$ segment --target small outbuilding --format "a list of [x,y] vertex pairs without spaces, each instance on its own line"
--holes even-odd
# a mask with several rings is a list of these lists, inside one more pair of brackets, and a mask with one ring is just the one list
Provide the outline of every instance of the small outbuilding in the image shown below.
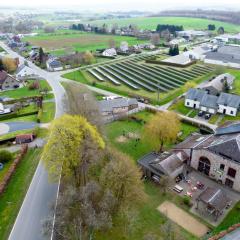
[[16,142],[16,144],[20,144],[29,143],[33,141],[35,137],[34,134],[19,134],[21,135],[17,135],[15,140]]
[[197,199],[197,209],[199,209],[200,205],[201,204],[203,208],[205,208],[206,213],[207,213],[210,215],[214,216],[214,217],[216,221],[226,207],[229,202],[229,200],[224,192],[220,189],[207,187],[199,196]]

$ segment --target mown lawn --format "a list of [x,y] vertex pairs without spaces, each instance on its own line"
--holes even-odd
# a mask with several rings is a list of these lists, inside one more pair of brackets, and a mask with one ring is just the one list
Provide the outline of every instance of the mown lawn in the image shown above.
[[[30,90],[28,89],[28,85],[29,85],[31,81],[30,80],[26,87],[25,85],[24,87],[12,90],[0,92],[0,97],[2,96],[10,98],[19,99],[17,98],[29,97],[33,96],[40,95],[39,89],[34,90]],[[47,82],[48,81],[42,80],[40,80],[40,89],[48,88],[49,91],[51,91],[51,88]]]
[[181,114],[186,115],[193,109],[186,107],[184,103],[186,101],[183,99],[178,100],[175,104],[174,104],[170,106],[169,110],[175,111]]
[[30,149],[27,154],[18,166],[16,171],[9,183],[7,188],[3,195],[0,196],[0,233],[1,239],[7,239],[18,213],[33,176],[39,161],[41,153],[41,149]]
[[55,103],[53,102],[46,102],[48,103],[44,103],[43,106],[43,113],[41,119],[40,117],[41,123],[47,123],[51,122],[54,118],[55,114]]
[[202,30],[206,30],[208,25],[213,23],[216,27],[217,30],[220,26],[224,27],[225,31],[228,32],[234,32],[236,33],[240,31],[240,26],[234,24],[217,21],[205,19],[198,18],[182,17],[138,17],[134,18],[116,19],[103,20],[99,20],[93,21],[90,23],[99,25],[106,24],[111,25],[116,23],[120,26],[128,26],[129,24],[133,24],[138,26],[140,28],[146,29],[155,30],[158,24],[165,24],[182,25],[186,31],[188,29]]
[[[153,150],[150,140],[142,138],[142,136],[144,129],[144,123],[140,123],[132,120],[124,119],[126,120],[116,121],[106,125],[105,130],[105,134],[110,144],[117,148],[123,152],[129,155],[136,161],[141,157]],[[181,130],[182,134],[180,138],[183,139],[192,133],[198,131],[198,128],[191,125],[185,123],[181,123]],[[144,111],[135,115],[138,119],[142,119],[148,121],[154,114]],[[126,135],[129,133],[139,137],[141,139],[139,143],[134,139],[130,137],[126,141],[122,142],[121,139],[124,133]],[[173,146],[171,145],[166,145],[166,150]]]

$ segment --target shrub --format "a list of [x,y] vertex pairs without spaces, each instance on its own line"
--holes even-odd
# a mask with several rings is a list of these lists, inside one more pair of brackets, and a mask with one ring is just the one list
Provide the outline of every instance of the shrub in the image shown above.
[[13,158],[13,156],[11,152],[5,150],[1,150],[0,153],[0,162],[2,163],[6,163],[12,160]]
[[41,121],[42,116],[43,114],[43,110],[41,109],[39,109],[37,117],[37,123],[40,123]]
[[184,196],[183,198],[183,202],[186,206],[190,206],[191,205],[191,201],[189,197],[188,196]]
[[40,86],[39,82],[35,81],[33,83],[29,84],[28,89],[31,90],[35,90],[40,88]]

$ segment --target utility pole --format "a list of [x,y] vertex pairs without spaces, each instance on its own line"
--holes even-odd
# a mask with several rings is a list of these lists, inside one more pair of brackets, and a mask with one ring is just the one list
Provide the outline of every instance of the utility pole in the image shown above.
[[158,81],[157,95],[157,99],[159,103],[160,97],[160,86]]

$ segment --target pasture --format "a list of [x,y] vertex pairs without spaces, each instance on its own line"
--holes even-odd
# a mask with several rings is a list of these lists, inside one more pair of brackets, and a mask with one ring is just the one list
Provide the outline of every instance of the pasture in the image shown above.
[[132,45],[145,42],[147,41],[138,40],[133,37],[120,36],[110,35],[105,35],[90,33],[85,33],[74,31],[68,30],[70,31],[59,31],[55,33],[49,34],[40,33],[39,35],[32,37],[26,37],[22,40],[30,42],[31,45],[40,46],[46,51],[49,51],[58,55],[62,55],[68,52],[73,52],[77,51],[81,52],[88,51],[93,51],[95,50],[109,47],[109,41],[113,39],[118,47],[122,41],[127,41],[129,45]]
[[119,25],[120,26],[128,26],[129,24],[133,24],[138,26],[140,28],[146,29],[155,30],[158,24],[164,24],[183,25],[183,26],[185,30],[190,29],[201,30],[205,30],[209,24],[215,24],[216,28],[219,28],[220,26],[224,27],[225,31],[230,32],[239,32],[240,30],[240,26],[234,24],[223,22],[213,20],[196,18],[180,17],[139,17],[135,18],[116,19],[102,20],[98,20],[90,22],[89,23],[95,25],[93,24],[101,25],[105,23],[109,25],[115,24],[115,23]]

